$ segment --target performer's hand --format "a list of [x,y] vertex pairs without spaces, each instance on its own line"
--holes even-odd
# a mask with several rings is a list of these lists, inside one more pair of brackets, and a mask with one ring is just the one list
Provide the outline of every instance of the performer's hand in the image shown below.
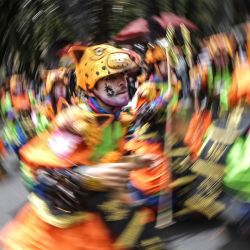
[[121,162],[115,163],[111,163],[99,164],[95,166],[91,167],[84,167],[77,170],[78,173],[82,174],[83,178],[83,184],[85,178],[88,185],[88,179],[93,179],[96,184],[98,190],[98,182],[100,185],[100,189],[104,188],[109,189],[120,189],[126,187],[129,180],[129,176],[131,171],[137,169],[148,167],[152,167],[157,160],[158,160],[158,156],[149,154],[144,155],[138,155],[126,156],[121,159]]
[[[98,184],[99,182],[101,188],[108,189],[120,189],[126,187],[127,184],[129,180],[129,176],[130,172],[134,168],[136,164],[132,162],[122,162],[118,163],[111,163],[99,164],[92,167],[86,167],[80,168],[76,171],[81,174],[82,174],[83,180],[83,184],[86,183],[86,188],[88,188],[88,184],[91,179],[97,184],[97,188],[98,188]],[[89,188],[92,189],[91,185]]]
[[153,167],[157,161],[158,161],[160,156],[155,154],[146,154],[142,155],[133,155],[125,156],[120,160],[123,162],[129,162],[134,163],[134,165],[133,169],[138,169],[146,167]]

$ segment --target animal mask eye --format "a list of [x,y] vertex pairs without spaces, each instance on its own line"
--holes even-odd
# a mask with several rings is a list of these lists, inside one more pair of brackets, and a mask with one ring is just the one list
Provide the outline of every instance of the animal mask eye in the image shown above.
[[95,51],[95,55],[97,56],[101,56],[103,54],[104,50],[103,48],[99,47],[100,48],[96,48]]

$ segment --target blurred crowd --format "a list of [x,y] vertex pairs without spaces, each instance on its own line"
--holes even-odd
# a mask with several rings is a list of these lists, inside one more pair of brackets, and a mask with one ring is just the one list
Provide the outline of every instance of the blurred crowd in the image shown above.
[[[6,82],[1,87],[1,114],[2,128],[0,150],[2,159],[9,153],[16,153],[20,161],[21,175],[29,192],[29,206],[24,208],[20,215],[4,229],[2,240],[6,249],[19,249],[18,245],[25,247],[20,249],[55,249],[56,244],[47,234],[61,242],[60,249],[164,249],[163,245],[164,239],[159,239],[157,231],[175,222],[197,215],[212,219],[221,214],[233,199],[241,209],[236,219],[239,230],[245,237],[250,235],[250,143],[249,130],[250,124],[250,25],[246,23],[227,33],[214,34],[201,40],[198,46],[192,44],[190,32],[184,25],[179,26],[178,37],[172,27],[167,27],[166,36],[146,44],[136,43],[127,46],[110,44],[94,45],[71,45],[58,49],[59,60],[55,67],[41,70],[39,80],[31,80],[24,74],[14,74],[6,78]],[[99,173],[100,168],[110,167],[106,164],[127,164],[124,169],[130,168],[126,185],[116,187],[121,180],[109,170],[112,178],[105,177],[109,172]],[[131,241],[132,236],[137,234],[138,225],[149,223],[149,228],[136,240]],[[86,222],[83,218],[83,210],[98,216]],[[43,239],[43,243],[36,240],[27,243],[36,228],[37,237]],[[1,164],[0,169],[0,178],[8,178],[8,174]],[[88,233],[79,233],[84,220]],[[128,223],[133,229],[128,236],[124,234]],[[92,171],[88,169],[80,166],[93,166]],[[128,91],[128,100],[122,95]],[[89,242],[90,247],[80,247]],[[30,227],[25,232],[24,226]],[[89,236],[91,230],[96,232]],[[136,216],[139,210],[139,221]],[[111,113],[113,121],[109,121]],[[117,200],[123,204],[118,206]],[[76,238],[80,234],[82,239]]]

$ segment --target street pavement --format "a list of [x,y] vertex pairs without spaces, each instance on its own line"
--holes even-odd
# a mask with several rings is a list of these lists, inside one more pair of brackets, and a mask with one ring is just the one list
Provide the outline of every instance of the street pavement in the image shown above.
[[[205,219],[194,219],[187,221],[177,223],[167,228],[163,233],[167,240],[166,245],[166,250],[250,250],[250,239],[243,239],[237,232],[236,228],[228,226],[228,218],[233,219],[234,215],[228,207],[227,214],[222,217],[215,220],[208,221]],[[12,155],[7,158],[4,162],[4,166],[6,167],[9,174],[8,178],[0,182],[0,228],[2,228],[18,211],[25,203],[27,193],[20,179],[17,159]]]
[[5,168],[8,172],[8,177],[4,179],[0,182],[0,228],[2,228],[6,222],[10,220],[24,203],[25,203],[27,193],[21,181],[21,178],[19,178],[18,162],[16,156],[12,155],[6,158],[3,164]]

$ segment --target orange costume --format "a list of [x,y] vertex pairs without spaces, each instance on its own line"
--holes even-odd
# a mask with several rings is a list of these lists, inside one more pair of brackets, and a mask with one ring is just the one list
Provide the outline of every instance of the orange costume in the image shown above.
[[[160,249],[165,249],[154,227],[154,215],[155,207],[147,204],[136,204],[131,195],[124,192],[113,192],[106,189],[94,178],[82,176],[78,169],[84,170],[85,166],[122,161],[125,153],[125,137],[128,126],[131,121],[130,116],[121,113],[118,120],[114,114],[103,113],[94,100],[87,98],[86,103],[78,106],[69,107],[58,114],[49,131],[42,134],[32,140],[20,150],[20,154],[22,162],[22,172],[23,178],[30,192],[28,205],[26,205],[13,221],[6,226],[1,236],[4,250],[8,249],[43,250],[61,249],[74,250],[92,250],[133,249],[137,247],[146,248],[154,245]],[[109,75],[130,71],[138,67],[140,60],[138,56],[132,52],[118,49],[108,45],[99,45],[90,47],[72,47],[71,52],[76,65],[77,84],[86,90],[93,88],[98,80]],[[131,182],[134,189],[139,189],[146,196],[157,196],[159,190],[168,185],[168,176],[164,165],[160,164],[151,170],[134,170],[131,174]],[[148,150],[148,146],[144,145],[141,153]],[[131,147],[129,151],[135,151]]]

